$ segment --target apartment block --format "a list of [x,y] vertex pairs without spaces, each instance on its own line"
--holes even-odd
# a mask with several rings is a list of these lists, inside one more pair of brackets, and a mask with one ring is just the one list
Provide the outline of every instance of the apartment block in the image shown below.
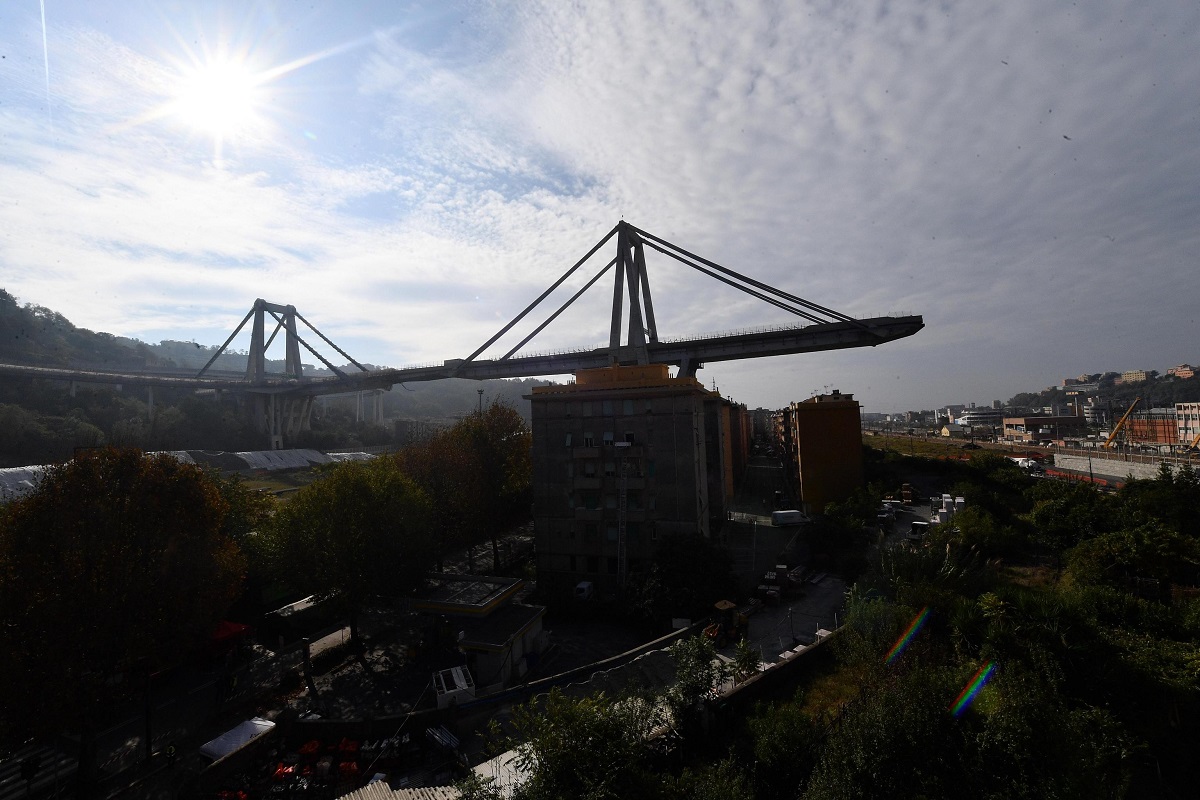
[[861,431],[860,406],[851,394],[843,394],[835,390],[831,394],[815,396],[803,402],[793,403],[785,411],[788,457],[785,463],[790,472],[805,510],[820,514],[828,503],[845,499],[863,485],[864,477]]
[[676,534],[710,535],[725,517],[726,503],[733,493],[733,475],[746,463],[751,427],[749,415],[690,377],[671,378],[667,365],[642,365],[579,371],[574,384],[533,388],[532,395],[534,517],[539,586],[551,597],[569,595],[584,581],[599,596],[616,596],[629,574],[646,571],[660,538]]

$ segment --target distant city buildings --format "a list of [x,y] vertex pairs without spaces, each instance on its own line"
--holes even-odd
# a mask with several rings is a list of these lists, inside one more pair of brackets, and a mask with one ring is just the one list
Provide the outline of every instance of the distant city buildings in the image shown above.
[[1181,379],[1189,379],[1195,376],[1195,370],[1191,365],[1183,364],[1168,369],[1166,375]]
[[1149,379],[1149,373],[1145,370],[1129,370],[1121,373],[1119,378],[1114,381],[1117,385],[1143,382]]

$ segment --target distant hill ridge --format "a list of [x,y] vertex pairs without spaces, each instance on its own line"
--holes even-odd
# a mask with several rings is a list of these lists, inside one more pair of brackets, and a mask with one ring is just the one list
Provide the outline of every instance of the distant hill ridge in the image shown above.
[[[0,288],[0,363],[9,363],[65,367],[93,367],[101,369],[145,369],[157,367],[202,368],[219,348],[215,345],[209,346],[191,342],[167,340],[152,344],[135,339],[77,327],[61,314],[43,306],[27,303],[23,306],[6,290]],[[212,369],[244,372],[248,354],[244,351],[227,351],[218,358]],[[281,360],[267,360],[267,370],[282,373],[285,363]],[[327,368],[305,364],[306,373],[316,375],[331,374]]]

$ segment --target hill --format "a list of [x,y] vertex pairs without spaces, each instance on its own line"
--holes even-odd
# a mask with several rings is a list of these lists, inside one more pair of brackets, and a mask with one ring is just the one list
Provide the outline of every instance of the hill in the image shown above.
[[[0,382],[0,467],[52,462],[69,458],[75,448],[114,443],[152,449],[197,449],[256,450],[265,446],[234,399],[187,391],[155,390],[153,415],[142,392],[119,392],[109,387],[79,385],[72,394],[62,382],[12,379]],[[200,370],[220,348],[170,339],[156,344],[77,327],[63,315],[43,306],[19,303],[13,295],[0,288],[0,363],[116,370],[176,368]],[[448,424],[493,401],[511,405],[528,421],[531,407],[524,398],[534,386],[550,382],[536,379],[484,381],[450,379],[395,387],[383,397],[384,420],[418,421],[417,431]],[[291,445],[327,449],[342,449],[393,444],[398,441],[394,426],[365,423],[360,418],[357,393],[320,398],[313,407],[312,429]],[[213,365],[216,370],[244,371],[246,352],[224,352]],[[306,375],[331,374],[327,369],[305,365]],[[283,361],[268,361],[268,371],[283,373]],[[400,440],[412,434],[410,425]]]

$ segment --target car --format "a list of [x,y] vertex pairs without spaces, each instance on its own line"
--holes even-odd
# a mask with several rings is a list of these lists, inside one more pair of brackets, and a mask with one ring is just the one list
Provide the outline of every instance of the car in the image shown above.
[[972,442],[968,442],[962,446],[962,449],[967,450],[977,450],[982,448],[978,445]]

